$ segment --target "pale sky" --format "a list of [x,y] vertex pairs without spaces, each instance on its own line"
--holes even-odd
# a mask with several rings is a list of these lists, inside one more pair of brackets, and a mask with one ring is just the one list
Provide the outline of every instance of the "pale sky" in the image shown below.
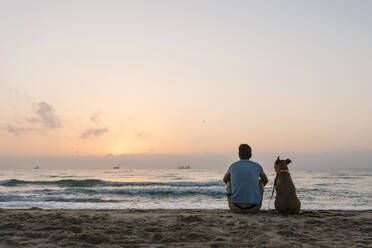
[[0,0],[0,156],[53,156],[123,154],[235,154],[239,143],[249,143],[258,153],[291,152],[303,153],[360,150],[372,150],[372,1],[205,1],[71,1],[35,1]]

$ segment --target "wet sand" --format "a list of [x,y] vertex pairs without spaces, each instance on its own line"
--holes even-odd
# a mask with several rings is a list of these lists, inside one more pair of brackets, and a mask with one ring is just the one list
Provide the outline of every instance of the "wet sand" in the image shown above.
[[289,216],[281,216],[272,211],[262,211],[255,215],[235,214],[227,210],[44,210],[38,209],[18,210],[0,209],[0,247],[253,247],[372,247],[372,211],[302,211],[301,215]]

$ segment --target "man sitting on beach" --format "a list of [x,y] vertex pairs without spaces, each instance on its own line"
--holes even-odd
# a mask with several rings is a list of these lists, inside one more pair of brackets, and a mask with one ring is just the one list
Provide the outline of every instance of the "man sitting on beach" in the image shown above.
[[242,144],[239,147],[239,154],[240,160],[232,164],[229,168],[223,179],[223,180],[227,186],[227,196],[229,207],[232,211],[242,213],[249,213],[256,212],[262,207],[263,187],[268,183],[268,179],[263,170],[261,165],[250,160],[252,154],[250,145]]

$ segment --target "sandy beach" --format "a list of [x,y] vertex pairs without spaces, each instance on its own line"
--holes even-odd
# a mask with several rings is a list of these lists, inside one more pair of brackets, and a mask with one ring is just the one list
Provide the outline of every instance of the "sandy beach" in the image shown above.
[[52,210],[30,209],[25,210],[7,209],[0,209],[0,247],[177,247],[248,247],[252,246],[273,247],[372,247],[372,211],[302,211],[301,215],[291,216],[282,216],[270,211],[262,211],[254,215],[235,214],[227,210],[82,210]]

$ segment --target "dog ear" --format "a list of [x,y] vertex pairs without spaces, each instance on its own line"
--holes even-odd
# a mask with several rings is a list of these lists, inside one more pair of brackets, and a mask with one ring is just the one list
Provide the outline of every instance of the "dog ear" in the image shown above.
[[276,161],[280,161],[280,156],[278,156]]
[[286,163],[289,164],[292,162],[290,159],[286,159]]

